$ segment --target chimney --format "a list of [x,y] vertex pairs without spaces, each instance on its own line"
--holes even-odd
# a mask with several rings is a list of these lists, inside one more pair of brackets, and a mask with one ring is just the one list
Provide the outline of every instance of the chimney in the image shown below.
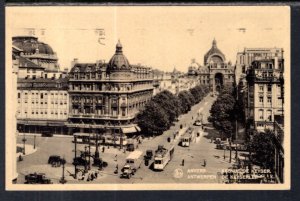
[[274,58],[274,68],[277,69],[278,69],[278,57],[276,55]]
[[74,65],[78,63],[78,58],[74,58],[72,62],[71,60],[71,68],[75,66]]

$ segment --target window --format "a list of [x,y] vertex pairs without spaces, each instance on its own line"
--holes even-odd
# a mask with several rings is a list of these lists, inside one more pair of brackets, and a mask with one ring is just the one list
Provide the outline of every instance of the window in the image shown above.
[[263,85],[260,85],[259,87],[259,91],[263,91],[264,89]]
[[32,72],[35,73],[36,73],[36,69],[33,69]]
[[273,111],[269,110],[267,112],[267,117],[268,121],[272,121],[272,112]]
[[263,103],[264,99],[263,101],[263,96],[260,96],[259,98],[259,102],[262,103]]
[[19,92],[18,94],[18,98],[21,98],[21,94]]
[[267,102],[271,104],[272,102],[272,98],[271,97],[267,97]]
[[263,110],[261,108],[259,111],[259,119],[262,120],[263,120],[264,116],[263,118],[264,114],[263,116]]
[[268,92],[272,92],[272,85],[268,85]]
[[40,97],[41,97],[42,100],[43,98],[43,94],[42,92]]

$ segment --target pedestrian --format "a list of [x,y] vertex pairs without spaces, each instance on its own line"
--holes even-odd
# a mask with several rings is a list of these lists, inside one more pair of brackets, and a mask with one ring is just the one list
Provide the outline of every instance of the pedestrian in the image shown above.
[[206,160],[204,158],[203,165],[205,168],[206,166]]
[[93,181],[95,177],[93,172],[91,175],[91,181]]
[[117,153],[115,156],[115,161],[117,161]]
[[98,171],[96,171],[95,174],[95,178],[99,177],[98,176]]
[[185,162],[183,158],[182,160],[182,166],[184,166],[184,162]]
[[102,151],[104,154],[105,148],[105,147],[103,146]]
[[118,173],[118,163],[116,166],[116,170]]

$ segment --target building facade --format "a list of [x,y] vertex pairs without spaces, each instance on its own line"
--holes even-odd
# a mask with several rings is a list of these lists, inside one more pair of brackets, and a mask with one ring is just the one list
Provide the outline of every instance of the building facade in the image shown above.
[[189,68],[188,73],[189,76],[197,76],[199,79],[199,83],[201,84],[208,85],[211,91],[213,92],[220,91],[220,90],[225,84],[229,84],[235,82],[235,68],[230,61],[228,62],[227,62],[224,54],[218,49],[216,40],[214,39],[212,43],[212,47],[211,48],[204,56],[204,66],[200,66],[195,60],[193,60]]
[[253,61],[251,65],[247,71],[247,95],[246,116],[246,120],[250,126],[254,129],[262,132],[268,129],[274,130],[274,115],[283,115],[283,110],[284,106],[283,99],[283,81],[284,63],[284,59],[280,59],[275,57],[271,59],[264,59]]
[[17,98],[18,102],[18,108],[17,112],[18,122],[18,129],[20,132],[31,133],[40,133],[44,131],[49,130],[55,134],[66,134],[65,124],[68,118],[69,103],[68,102],[69,97],[68,94],[68,83],[67,78],[62,78],[53,80],[41,78],[37,79],[29,79],[19,78],[17,86],[18,92]]
[[145,105],[151,98],[153,94],[153,75],[150,68],[137,65],[130,65],[127,59],[123,53],[122,46],[120,42],[116,46],[116,51],[108,63],[101,62],[93,63],[78,63],[74,62],[74,64],[69,75],[69,117],[67,125],[69,129],[69,133],[74,133],[78,132],[83,133],[99,133],[111,135],[114,134],[120,134],[135,133],[140,131],[139,127],[135,124],[134,120],[136,115]]
[[47,44],[39,41],[38,38],[30,36],[17,36],[12,38],[13,48],[13,65],[18,68],[17,91],[17,99],[18,103],[17,114],[17,128],[19,132],[38,133],[49,130],[55,134],[62,134],[67,133],[64,125],[68,118],[68,112],[69,108],[68,103],[68,84],[67,71],[61,71],[58,63],[58,59],[56,54],[51,47]]
[[238,81],[241,75],[242,74],[246,74],[246,72],[251,65],[253,61],[263,59],[270,59],[276,57],[280,58],[279,59],[283,58],[283,49],[281,48],[244,48],[244,50],[240,52],[237,53],[236,60],[236,69],[237,79]]

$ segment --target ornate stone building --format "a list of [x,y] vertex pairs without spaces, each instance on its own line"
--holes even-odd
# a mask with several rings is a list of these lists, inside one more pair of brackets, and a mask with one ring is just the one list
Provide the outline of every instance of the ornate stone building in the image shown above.
[[51,46],[45,43],[38,41],[38,38],[30,36],[17,36],[12,38],[12,44],[13,64],[16,70],[18,78],[17,81],[17,99],[18,103],[17,114],[17,128],[19,132],[38,133],[48,130],[55,134],[62,134],[67,133],[64,125],[68,118],[68,91],[67,71],[62,71],[60,70],[57,57]]
[[230,63],[232,62],[227,62],[224,54],[218,49],[216,40],[214,39],[212,43],[212,47],[211,48],[204,56],[204,66],[201,66],[193,60],[192,63],[189,68],[188,73],[189,76],[196,76],[199,78],[199,82],[200,84],[204,84],[209,86],[211,91],[215,92],[220,90],[222,86],[228,83],[233,83],[235,80],[235,67]]
[[250,125],[250,129],[251,128],[262,132],[268,129],[274,130],[274,117],[278,115],[283,115],[284,101],[283,79],[284,67],[284,58],[273,57],[275,58],[257,60],[252,62],[252,65],[248,68],[246,76],[247,82],[247,94],[246,113],[246,117],[247,125]]
[[69,75],[69,93],[70,99],[69,106],[69,118],[67,126],[69,127],[69,133],[81,132],[82,133],[96,133],[115,134],[134,133],[140,131],[139,127],[134,122],[135,116],[151,98],[153,93],[153,76],[150,68],[137,65],[130,65],[127,59],[123,53],[122,46],[119,41],[116,47],[116,51],[108,63],[101,62],[93,63],[74,63]]

